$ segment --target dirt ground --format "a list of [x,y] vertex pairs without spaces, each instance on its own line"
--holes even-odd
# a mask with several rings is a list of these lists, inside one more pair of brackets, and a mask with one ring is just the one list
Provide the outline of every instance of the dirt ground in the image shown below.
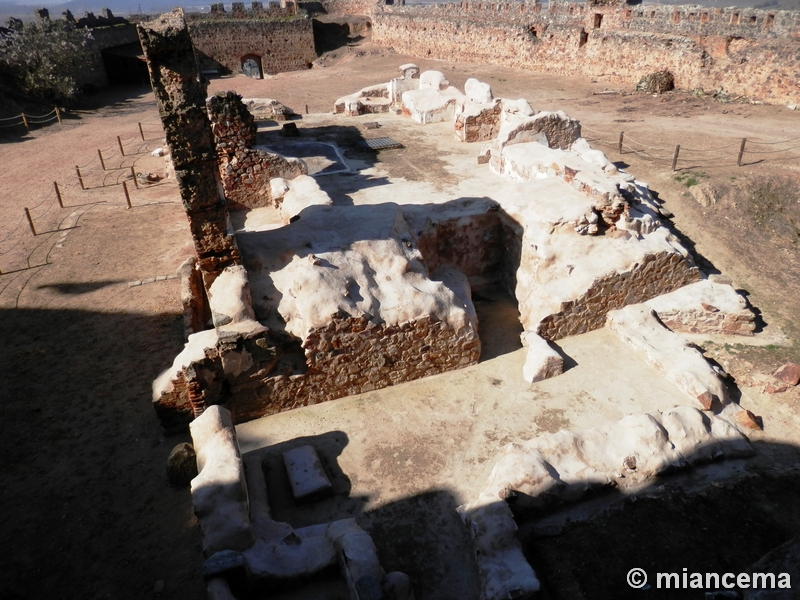
[[[170,449],[187,436],[164,437],[150,405],[150,381],[175,358],[183,343],[177,281],[168,277],[192,250],[176,187],[170,180],[134,187],[126,178],[131,164],[136,173],[163,174],[163,160],[149,154],[160,145],[158,117],[151,92],[138,88],[108,90],[59,125],[0,138],[5,184],[0,197],[0,360],[4,383],[0,389],[2,472],[0,503],[6,513],[0,531],[3,598],[203,598],[200,540],[187,491],[168,487],[164,466]],[[669,168],[675,143],[691,149],[719,148],[742,139],[771,142],[800,136],[800,112],[774,106],[720,103],[679,92],[662,96],[603,94],[605,84],[490,67],[448,63],[398,55],[366,45],[325,60],[327,66],[258,81],[239,77],[214,79],[209,90],[235,89],[244,96],[275,98],[302,114],[330,111],[336,98],[395,76],[397,66],[409,61],[442,71],[459,87],[471,75],[491,84],[496,96],[527,98],[536,110],[560,109],[579,119],[605,152],[650,184],[674,215],[673,225],[692,242],[704,265],[729,274],[761,312],[767,330],[778,333],[773,344],[757,347],[722,343],[706,349],[739,380],[754,383],[747,393],[760,409],[797,413],[798,394],[762,395],[756,379],[789,358],[800,361],[798,243],[782,221],[777,227],[731,195],[703,208]],[[798,150],[746,156],[745,167],[735,167],[737,146],[729,157],[679,162],[703,181],[731,185],[731,178],[751,180],[799,175]],[[439,157],[387,152],[377,156],[377,166],[396,177],[449,184],[446,162]],[[622,129],[632,148],[639,141],[655,159],[629,151],[619,156],[614,146]],[[29,234],[23,208],[30,207],[38,235]],[[74,167],[81,165],[88,191],[80,189]],[[132,206],[129,210],[119,181],[128,181]],[[52,182],[58,181],[65,208],[57,206]],[[554,412],[544,430],[560,427],[559,413]],[[102,171],[96,149],[101,149],[108,166],[119,170]],[[119,155],[116,135],[121,137],[127,156]],[[407,557],[392,558],[400,566]]]

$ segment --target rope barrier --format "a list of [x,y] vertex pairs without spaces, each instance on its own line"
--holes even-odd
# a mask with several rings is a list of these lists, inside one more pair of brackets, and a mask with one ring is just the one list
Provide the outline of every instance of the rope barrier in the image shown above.
[[83,169],[97,160],[97,157],[93,157],[89,162],[83,165],[77,165],[78,168]]
[[41,206],[49,199],[50,199],[52,192],[49,194],[38,204],[29,209],[30,211],[35,210]]
[[9,232],[6,236],[6,237],[1,240],[0,239],[0,244],[1,244],[8,240],[20,226],[23,222],[25,218],[24,215],[20,218],[20,220]]
[[630,141],[634,143],[649,149],[655,150],[659,150],[662,148],[658,147],[650,146],[637,141],[632,138],[627,134],[626,133],[625,138],[626,141]]
[[[776,145],[785,144],[800,140],[800,137],[773,142],[754,142],[748,139],[733,142],[714,148],[688,148],[677,146],[675,153],[672,158],[661,156],[648,152],[644,149],[659,151],[661,148],[642,143],[624,133],[620,133],[619,141],[606,140],[601,137],[584,136],[587,141],[616,147],[619,153],[623,153],[623,148],[631,152],[656,161],[672,162],[674,170],[680,152],[684,156],[684,160],[690,160],[694,162],[702,161],[703,166],[723,166],[728,163],[709,163],[708,161],[718,161],[728,158],[735,158],[734,162],[741,167],[744,154],[759,155],[776,154],[797,149],[800,145],[774,150],[753,150],[749,145]],[[696,158],[686,157],[686,153],[709,154],[716,155],[705,158]],[[582,129],[603,136],[602,132],[582,124]],[[723,152],[739,145],[738,153]],[[638,148],[631,146],[628,142],[642,147]]]
[[800,136],[795,138],[792,138],[785,140],[774,142],[758,142],[748,139],[748,144],[765,145],[776,145],[793,142],[799,140],[800,140]]
[[668,162],[672,162],[672,157],[662,157],[653,155],[642,150],[636,149],[627,145],[627,144],[623,143],[623,147],[624,147],[630,150],[634,153],[643,155],[656,160],[663,160]]
[[26,117],[31,118],[42,118],[50,116],[55,114],[55,109],[54,109],[49,112],[43,115],[30,115],[26,114]]
[[[800,148],[800,145],[799,145],[788,148],[783,148],[785,149],[766,151],[768,150],[762,151],[757,151],[747,150],[747,154],[771,154],[785,152],[799,148]],[[750,142],[748,139],[748,145]]]
[[40,215],[36,216],[37,219],[40,219],[44,217],[55,205],[55,203],[53,203]]
[[7,288],[15,281],[24,274],[22,273],[17,272],[14,277],[11,278],[5,286],[1,289],[0,290],[0,296],[3,296],[2,295]]
[[29,124],[43,124],[56,120],[56,116],[54,116],[47,119],[40,120],[36,120],[29,118],[28,121]]
[[14,244],[8,249],[0,254],[0,256],[6,255],[16,248],[19,244],[24,238],[24,236],[20,236]]
[[716,152],[732,147],[740,145],[739,141],[717,148],[711,149],[694,149],[681,147],[681,151],[692,152],[706,153],[707,152]]
[[582,130],[585,129],[593,132],[598,134],[602,134],[603,132],[598,131],[591,128],[582,123],[581,122],[581,126]]
[[40,248],[51,240],[54,234],[58,232],[58,228],[57,230],[51,232],[43,233],[44,239],[38,244],[33,249],[28,256],[26,260],[28,268],[32,268],[30,261],[33,256],[36,252]]
[[616,141],[610,141],[604,140],[597,138],[584,138],[590,141],[592,141],[616,146],[618,142]]

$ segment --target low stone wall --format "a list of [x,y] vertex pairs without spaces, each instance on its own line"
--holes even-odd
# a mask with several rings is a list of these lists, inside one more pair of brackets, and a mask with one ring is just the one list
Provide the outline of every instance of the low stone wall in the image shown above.
[[367,392],[478,363],[480,355],[480,343],[476,331],[457,332],[443,323],[426,318],[394,326],[370,324],[365,318],[335,319],[326,327],[313,330],[303,342],[308,371],[301,375],[278,376],[261,379],[256,386],[249,390],[250,385],[233,386],[231,390],[236,397],[235,405],[231,407],[236,422],[241,422],[262,416],[342,397]]
[[292,179],[298,176],[307,174],[307,168],[303,162],[297,159],[287,159],[277,154],[262,151],[250,147],[256,142],[256,128],[253,117],[237,93],[230,91],[218,93],[210,97],[206,103],[217,149],[219,168],[223,188],[230,208],[234,210],[274,205],[270,192],[270,180],[275,178]]
[[316,58],[311,20],[303,17],[277,20],[252,18],[248,19],[224,18],[189,19],[190,34],[198,57],[201,70],[224,70],[242,74],[242,61],[245,57],[254,56],[260,60],[263,74],[274,74],[280,72],[307,69]]
[[198,475],[191,481],[192,501],[197,519],[203,535],[203,551],[207,558],[223,550],[244,551],[251,547],[255,541],[249,516],[248,492],[243,463],[239,451],[236,433],[231,421],[230,413],[222,407],[214,406],[191,424],[191,434],[197,457]]
[[723,378],[725,374],[712,367],[704,357],[702,352],[694,345],[662,325],[653,310],[645,304],[639,304],[608,312],[606,327],[641,358],[648,363],[685,394],[690,400],[695,401],[705,410],[718,410],[731,402]]
[[561,304],[561,310],[542,319],[535,332],[544,339],[555,340],[597,329],[604,326],[607,312],[632,304],[644,302],[659,295],[673,291],[700,278],[700,271],[679,254],[664,252],[647,256],[627,273],[614,273],[604,278],[596,280],[592,286],[582,297]]
[[302,343],[306,364],[305,371],[290,367],[292,344],[282,346],[263,329],[245,334],[206,331],[191,337],[198,350],[167,382],[156,383],[154,406],[166,429],[178,428],[200,414],[210,405],[225,402],[236,423],[267,415],[342,397],[366,392],[475,364],[480,358],[480,342],[476,331],[469,327],[460,332],[428,317],[394,326],[374,324],[362,318],[333,319],[326,327],[313,329]]
[[730,335],[753,335],[755,328],[755,315],[748,307],[746,300],[736,292],[729,283],[716,283],[709,280],[704,280],[669,294],[657,297],[647,302],[647,306],[655,310],[661,323],[672,331],[680,333],[694,333]]
[[565,503],[573,503],[602,488],[613,488],[619,493],[631,493],[653,483],[660,474],[714,461],[751,457],[755,452],[749,440],[724,418],[684,406],[662,411],[630,415],[617,422],[586,430],[560,432],[507,444],[477,499],[458,508],[473,538],[483,600],[504,600],[510,598],[535,598],[540,587],[536,574],[523,556],[515,519],[542,517]]

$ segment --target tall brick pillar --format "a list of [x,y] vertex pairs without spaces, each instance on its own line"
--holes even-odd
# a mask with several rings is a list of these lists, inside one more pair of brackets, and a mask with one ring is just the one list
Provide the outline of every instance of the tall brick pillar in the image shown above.
[[201,81],[192,44],[182,10],[176,9],[152,22],[139,24],[138,31],[145,55],[153,89],[166,135],[184,208],[187,214],[200,268],[208,285],[223,268],[239,263],[240,254],[230,226],[229,216],[220,181],[216,149],[206,109],[206,85]]

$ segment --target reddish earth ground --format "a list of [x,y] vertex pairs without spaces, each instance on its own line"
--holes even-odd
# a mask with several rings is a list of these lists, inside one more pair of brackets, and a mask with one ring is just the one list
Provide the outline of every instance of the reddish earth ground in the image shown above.
[[[93,106],[71,114],[63,124],[0,138],[5,184],[0,197],[0,331],[3,380],[0,403],[3,426],[0,503],[6,512],[0,534],[2,546],[0,598],[203,598],[200,540],[187,491],[169,488],[164,467],[170,448],[187,436],[164,437],[150,405],[150,383],[183,346],[177,281],[169,278],[129,288],[128,282],[169,275],[192,250],[175,183],[129,185],[132,208],[128,211],[121,184],[133,164],[135,172],[164,174],[163,160],[148,153],[160,145],[160,128],[152,94],[146,89],[114,89],[94,97]],[[395,76],[397,66],[408,61],[443,71],[459,87],[469,75],[490,83],[497,97],[526,97],[537,110],[563,110],[583,123],[586,135],[602,140],[596,145],[652,186],[673,214],[675,226],[692,241],[705,262],[730,275],[764,314],[765,322],[787,333],[788,343],[760,349],[715,348],[715,354],[738,379],[769,371],[786,358],[800,359],[796,318],[800,311],[797,234],[798,186],[787,183],[775,197],[751,192],[799,175],[799,150],[745,155],[745,167],[735,167],[737,143],[742,137],[766,143],[800,137],[800,113],[784,107],[720,103],[678,91],[664,96],[604,94],[605,84],[490,67],[438,62],[399,55],[367,45],[323,60],[328,66],[259,81],[236,77],[213,80],[210,90],[235,89],[244,96],[276,98],[299,113],[330,111],[336,98]],[[678,166],[702,181],[732,186],[734,177],[748,194],[724,193],[716,204],[702,208],[670,164],[675,143],[694,150],[726,148],[719,152],[684,152]],[[427,177],[425,161],[417,161],[411,170],[388,152],[378,158],[393,175]],[[657,159],[629,151],[621,156],[614,149],[621,129],[632,147],[646,151]],[[30,207],[39,236],[30,235],[22,208]],[[80,190],[74,165],[82,165],[88,190]],[[66,209],[57,206],[52,182],[58,181]],[[789,143],[751,148],[780,151],[798,144]],[[112,172],[99,169],[98,147],[102,152]],[[764,214],[764,202],[778,202],[780,206]],[[121,136],[126,156],[120,156],[116,136]],[[137,123],[142,122],[147,140],[142,142]]]

